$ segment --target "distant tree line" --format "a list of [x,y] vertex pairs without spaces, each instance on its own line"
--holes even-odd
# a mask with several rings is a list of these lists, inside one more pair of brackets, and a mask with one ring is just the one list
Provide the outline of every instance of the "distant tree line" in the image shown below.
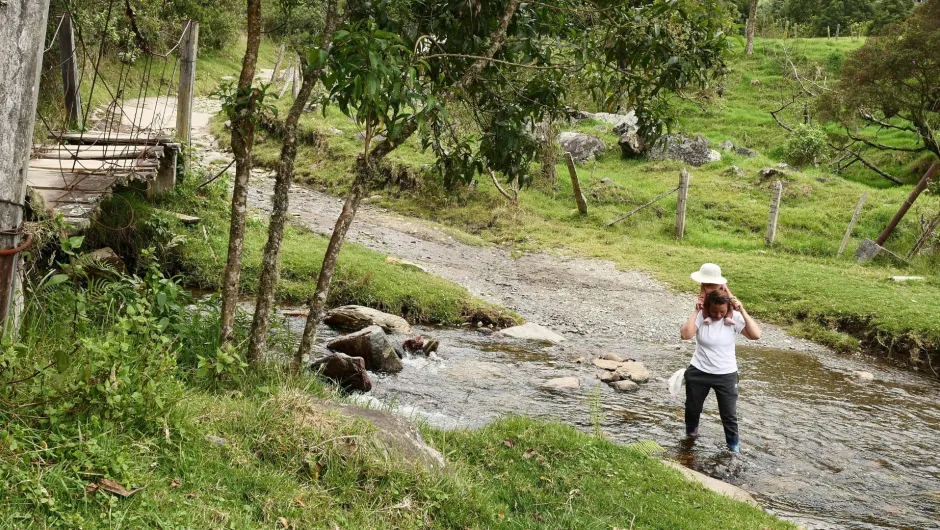
[[[916,0],[760,0],[757,9],[757,35],[765,38],[824,37],[859,35],[877,35],[890,25],[903,21],[910,13],[916,4]],[[743,32],[748,15],[750,0],[733,0],[737,8],[740,26]]]

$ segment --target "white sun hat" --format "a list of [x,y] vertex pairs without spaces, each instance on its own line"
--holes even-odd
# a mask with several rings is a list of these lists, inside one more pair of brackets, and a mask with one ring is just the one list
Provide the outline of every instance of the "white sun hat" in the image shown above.
[[722,276],[720,267],[718,265],[711,263],[706,263],[701,266],[700,270],[692,273],[690,277],[698,283],[709,284],[716,284],[723,285],[727,283],[727,279]]

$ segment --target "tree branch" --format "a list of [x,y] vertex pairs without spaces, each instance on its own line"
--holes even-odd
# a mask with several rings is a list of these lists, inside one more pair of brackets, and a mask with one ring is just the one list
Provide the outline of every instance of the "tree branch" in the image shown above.
[[903,127],[891,124],[875,117],[872,113],[861,108],[859,108],[858,113],[862,119],[878,125],[884,128],[899,130],[914,133],[918,133],[918,131],[911,127]]
[[853,135],[848,127],[845,126],[846,135],[853,140],[857,142],[860,142],[868,146],[881,150],[887,150],[904,152],[915,153],[920,153],[928,150],[927,147],[911,148],[895,147],[873,142],[867,139]]
[[492,180],[499,192],[513,204],[516,204],[518,199],[518,192],[514,185],[513,190],[513,195],[510,195],[500,184],[496,176],[494,171],[491,169],[487,169],[488,172],[492,179]]
[[493,63],[522,68],[540,70],[561,70],[570,71],[576,68],[572,65],[550,65],[544,66],[520,63],[496,59],[489,57],[461,54],[440,53],[419,57],[423,59],[454,58],[458,58],[473,59],[478,61],[478,63]]
[[502,18],[500,24],[491,36],[491,44],[483,56],[470,66],[455,86],[456,90],[465,89],[479,74],[490,59],[492,59],[502,46],[505,40],[505,36],[510,22],[522,0],[511,0],[507,9]]

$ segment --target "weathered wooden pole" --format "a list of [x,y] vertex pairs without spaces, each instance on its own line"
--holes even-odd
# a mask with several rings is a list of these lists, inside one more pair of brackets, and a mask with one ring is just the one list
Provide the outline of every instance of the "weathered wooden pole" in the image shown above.
[[275,63],[273,69],[271,77],[271,83],[273,83],[277,80],[278,76],[277,74],[282,63],[285,50],[285,44],[281,43]]
[[296,100],[298,96],[300,91],[301,81],[300,71],[302,63],[301,62],[299,54],[295,61],[296,66],[294,70],[293,76],[292,95],[294,100]]
[[184,148],[189,146],[191,142],[192,110],[196,72],[196,66],[198,47],[199,21],[189,20],[185,29],[181,46],[179,87],[178,94],[176,132],[176,137],[184,144]]
[[838,39],[840,34],[841,24],[837,24],[835,35],[835,38]]
[[29,244],[29,237],[21,244],[28,164],[30,159],[49,5],[49,0],[5,0],[0,3],[0,66],[0,167],[0,321],[6,330],[17,283],[17,268],[18,254]]
[[919,196],[926,188],[930,180],[936,173],[939,167],[937,162],[934,162],[913,190],[892,219],[880,235],[876,241],[876,245],[883,246],[907,212]]
[[70,13],[59,14],[61,21],[58,38],[60,65],[62,74],[65,105],[70,127],[81,124],[81,116],[82,108],[79,87],[79,74],[75,49],[74,32]]
[[571,178],[573,191],[577,205],[578,210],[581,215],[587,215],[588,211],[586,201],[581,189],[577,171],[571,154],[566,152],[565,155],[565,159],[569,172]]
[[841,257],[853,232],[867,197],[867,192],[864,192],[859,201],[855,209],[840,246],[837,253],[837,257]]
[[783,185],[782,181],[777,180],[774,185],[774,189],[770,206],[769,219],[766,234],[766,242],[768,246],[772,246],[775,239],[777,227],[777,222],[779,211],[779,207],[782,195]]
[[675,234],[676,239],[680,240],[684,237],[684,233],[686,222],[686,217],[687,201],[690,178],[688,171],[683,167],[680,172],[680,176],[678,190],[677,209],[676,213]]

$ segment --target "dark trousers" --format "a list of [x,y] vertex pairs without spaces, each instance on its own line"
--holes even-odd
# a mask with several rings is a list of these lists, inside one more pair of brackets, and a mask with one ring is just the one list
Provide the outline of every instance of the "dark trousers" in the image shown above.
[[710,390],[714,389],[718,403],[720,416],[724,429],[726,440],[729,446],[738,446],[739,440],[736,407],[738,395],[738,372],[717,375],[704,372],[690,365],[685,372],[686,395],[685,412],[686,433],[691,435],[697,432],[704,403]]

